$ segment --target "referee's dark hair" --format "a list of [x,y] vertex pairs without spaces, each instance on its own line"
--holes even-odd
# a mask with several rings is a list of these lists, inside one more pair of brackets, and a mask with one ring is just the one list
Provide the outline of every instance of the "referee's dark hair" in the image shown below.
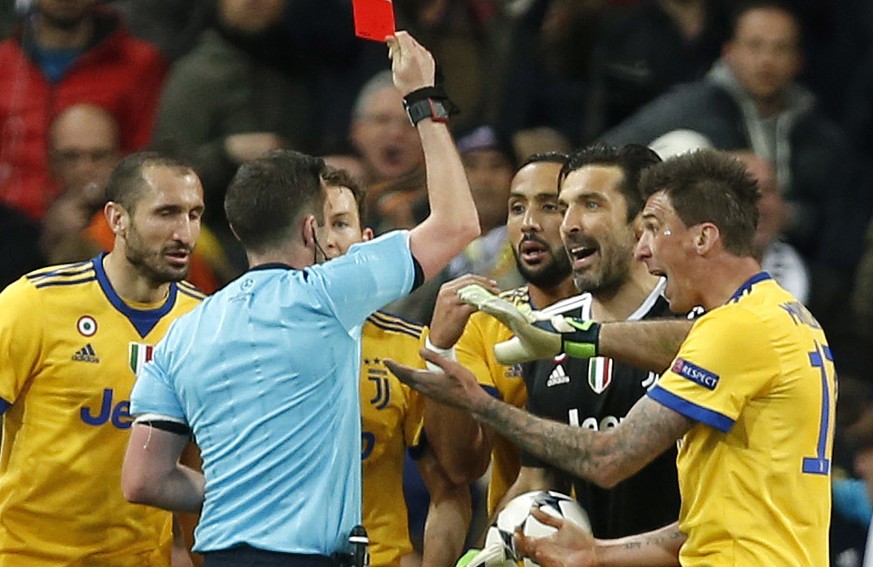
[[323,159],[290,150],[274,150],[240,166],[227,189],[224,205],[227,219],[238,239],[247,250],[261,252],[282,244],[290,238],[299,220],[311,213],[323,224],[324,191],[321,177],[325,167]]

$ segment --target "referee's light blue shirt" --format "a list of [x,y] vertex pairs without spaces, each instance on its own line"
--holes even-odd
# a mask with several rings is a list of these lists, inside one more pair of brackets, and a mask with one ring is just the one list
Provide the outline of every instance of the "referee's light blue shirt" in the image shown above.
[[198,308],[175,322],[138,378],[131,397],[133,415],[154,414],[185,423],[192,429],[204,461],[206,496],[193,548],[200,552],[226,549],[241,544],[279,552],[328,555],[343,548],[352,527],[361,521],[361,441],[359,396],[360,330],[368,314],[410,292],[416,276],[407,232],[394,232],[351,248],[345,256],[301,271],[278,267],[251,270],[205,301]]

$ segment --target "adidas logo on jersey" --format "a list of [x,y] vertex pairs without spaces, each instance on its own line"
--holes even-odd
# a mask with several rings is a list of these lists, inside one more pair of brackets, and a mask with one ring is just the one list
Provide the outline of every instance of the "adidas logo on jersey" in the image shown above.
[[95,352],[91,344],[89,343],[80,349],[72,356],[72,360],[76,361],[94,363],[99,363],[100,361]]
[[562,365],[557,365],[553,370],[547,379],[546,386],[550,387],[561,384],[569,383],[570,379],[565,372]]

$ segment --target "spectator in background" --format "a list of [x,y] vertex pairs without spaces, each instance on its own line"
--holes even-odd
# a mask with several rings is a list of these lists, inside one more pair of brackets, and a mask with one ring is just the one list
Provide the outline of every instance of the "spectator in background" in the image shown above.
[[[849,291],[850,276],[860,258],[864,226],[873,205],[873,194],[860,184],[860,163],[841,130],[815,109],[812,94],[794,81],[801,70],[800,24],[792,12],[775,0],[760,0],[740,4],[734,18],[731,39],[725,43],[722,57],[704,79],[677,88],[650,103],[601,138],[609,144],[648,143],[667,132],[681,128],[693,129],[708,138],[714,147],[723,150],[748,150],[773,164],[777,184],[788,211],[784,228],[787,241],[794,245],[811,267],[814,278],[810,302],[824,325],[838,325],[845,317],[837,316]],[[835,330],[832,334],[837,345],[839,333]]]
[[457,143],[477,209],[482,235],[469,244],[464,251],[450,262],[447,268],[447,280],[471,273],[485,276],[495,280],[501,289],[507,289],[521,285],[523,281],[515,266],[511,245],[507,240],[507,217],[510,186],[515,170],[513,152],[507,141],[503,140],[493,127],[485,125],[473,129],[459,137]]
[[606,11],[594,45],[591,66],[591,97],[584,126],[583,139],[591,139],[631,115],[636,109],[667,91],[670,86],[702,78],[719,55],[721,46],[727,36],[724,0],[645,0],[630,6]]
[[223,200],[227,185],[240,164],[274,149],[301,146],[305,138],[309,102],[307,76],[298,69],[293,54],[284,49],[280,25],[285,8],[285,0],[267,0],[260,2],[245,0],[218,0],[215,5],[214,25],[202,33],[194,49],[173,64],[160,102],[153,143],[154,147],[191,162],[203,181],[209,213],[206,224],[220,237],[237,269],[245,270],[245,260],[240,248],[228,230],[223,211]]
[[189,51],[194,45],[198,36],[208,24],[208,18],[213,0],[112,0],[114,6],[126,16],[132,34],[154,44],[169,61],[174,61]]
[[392,82],[390,71],[381,71],[367,81],[360,91],[354,105],[350,127],[350,138],[353,146],[362,158],[366,174],[365,183],[368,188],[367,210],[370,216],[364,224],[373,227],[377,234],[393,228],[410,228],[417,223],[414,210],[427,205],[423,169],[424,159],[420,141],[403,108],[401,95]]
[[[483,125],[459,135],[457,145],[476,206],[482,234],[468,245],[461,254],[452,259],[439,276],[427,282],[408,296],[389,306],[388,310],[415,321],[430,321],[440,287],[445,282],[466,274],[474,274],[484,276],[495,281],[499,289],[511,289],[524,283],[516,265],[512,245],[507,239],[507,206],[514,169],[513,153],[507,141],[503,140],[491,126]],[[426,203],[419,203],[413,211],[413,218],[423,218],[427,213]]]
[[783,239],[783,230],[788,212],[786,205],[776,184],[775,175],[772,164],[750,152],[734,152],[732,155],[744,163],[749,174],[756,180],[760,195],[758,203],[758,222],[754,240],[755,254],[763,269],[772,275],[778,283],[804,304],[808,304],[810,292],[810,275],[805,261],[793,246]]
[[602,20],[603,11],[606,4],[603,0],[534,0],[526,2],[516,2],[506,8],[514,15],[504,49],[509,53],[496,62],[506,64],[506,77],[497,93],[491,97],[500,109],[496,116],[488,116],[496,121],[501,131],[514,133],[545,127],[555,130],[572,146],[579,145],[586,109],[586,103],[590,86],[589,80],[591,51],[595,34]]
[[61,192],[49,208],[44,218],[40,245],[50,264],[84,260],[94,256],[99,250],[96,244],[88,242],[81,235],[95,214],[102,216],[101,211],[105,201],[105,187],[111,170],[121,158],[120,140],[118,125],[112,115],[103,108],[92,104],[72,105],[59,114],[50,127],[48,139],[49,159],[53,180],[60,188]]
[[46,145],[49,126],[53,118],[65,108],[77,103],[90,103],[103,107],[112,114],[119,126],[121,148],[126,152],[144,147],[150,139],[158,96],[165,73],[165,63],[155,47],[128,34],[116,12],[108,7],[98,7],[96,0],[35,0],[33,13],[23,23],[14,36],[0,43],[0,128],[0,201],[25,212],[34,219],[40,219],[61,188],[51,182]]

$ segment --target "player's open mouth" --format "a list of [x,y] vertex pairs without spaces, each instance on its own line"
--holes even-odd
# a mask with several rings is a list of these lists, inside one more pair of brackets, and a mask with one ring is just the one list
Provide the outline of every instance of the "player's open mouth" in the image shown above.
[[172,263],[179,264],[184,264],[188,262],[190,258],[190,252],[186,251],[173,251],[165,254],[169,259]]
[[528,240],[523,242],[519,246],[519,255],[524,262],[530,264],[536,264],[545,260],[548,254],[548,247],[541,243],[533,240]]
[[598,248],[594,247],[580,246],[570,250],[570,255],[573,261],[574,268],[585,267],[593,262],[593,256],[598,252]]

